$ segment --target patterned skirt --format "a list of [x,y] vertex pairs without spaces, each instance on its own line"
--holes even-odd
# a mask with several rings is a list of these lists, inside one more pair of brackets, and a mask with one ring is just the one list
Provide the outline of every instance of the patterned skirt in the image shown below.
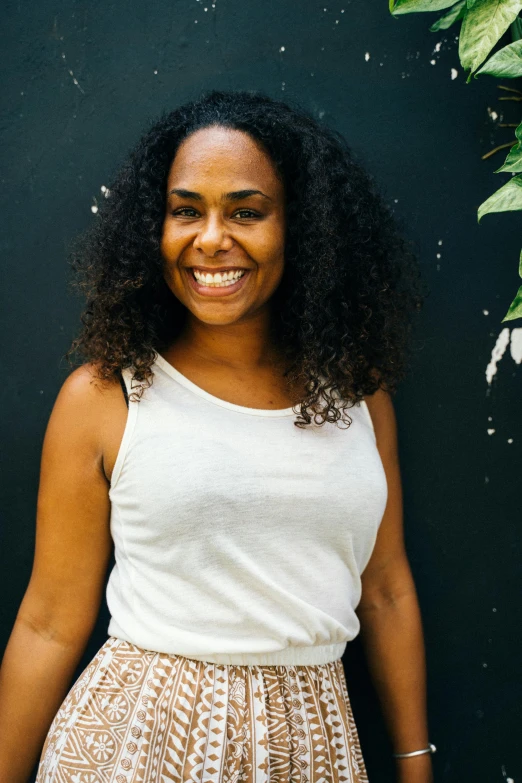
[[350,703],[341,659],[322,665],[224,665],[145,650],[125,641],[110,636],[71,688],[51,724],[41,754],[36,783],[165,783],[169,781],[208,783],[368,783],[368,779]]

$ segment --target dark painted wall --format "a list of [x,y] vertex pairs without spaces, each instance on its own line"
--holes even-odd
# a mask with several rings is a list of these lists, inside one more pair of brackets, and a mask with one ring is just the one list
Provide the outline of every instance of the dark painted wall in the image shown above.
[[[429,34],[430,14],[391,19],[386,1],[296,0],[157,0],[153,3],[43,0],[37,4],[19,0],[3,5],[4,116],[1,128],[4,298],[1,329],[3,378],[2,519],[2,650],[29,578],[33,554],[36,497],[41,444],[48,416],[67,369],[62,357],[77,327],[80,303],[66,291],[66,245],[72,237],[97,217],[91,210],[124,154],[158,111],[197,96],[202,88],[259,88],[274,96],[296,98],[317,116],[344,133],[360,158],[378,178],[417,247],[430,293],[420,321],[415,366],[397,397],[407,544],[423,611],[428,660],[430,737],[440,748],[434,758],[436,781],[490,783],[521,779],[520,730],[522,690],[516,663],[521,642],[519,500],[522,429],[520,421],[520,367],[507,349],[490,387],[484,374],[505,313],[518,285],[516,215],[491,215],[477,226],[476,207],[510,176],[492,173],[503,161],[504,153],[482,162],[481,154],[512,137],[512,129],[497,128],[487,108],[504,115],[496,121],[519,122],[518,103],[499,102],[495,80],[485,78],[467,86],[458,61],[455,33]],[[391,781],[390,749],[357,639],[345,655],[347,678],[371,783]],[[107,636],[105,611],[81,664],[82,669]],[[507,327],[515,342],[521,334],[515,321]]]

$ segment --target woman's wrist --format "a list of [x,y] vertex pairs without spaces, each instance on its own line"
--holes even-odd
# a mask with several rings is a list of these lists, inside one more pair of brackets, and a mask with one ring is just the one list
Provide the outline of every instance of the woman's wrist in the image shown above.
[[433,783],[433,774],[431,753],[412,757],[395,759],[396,773],[396,779],[397,783]]

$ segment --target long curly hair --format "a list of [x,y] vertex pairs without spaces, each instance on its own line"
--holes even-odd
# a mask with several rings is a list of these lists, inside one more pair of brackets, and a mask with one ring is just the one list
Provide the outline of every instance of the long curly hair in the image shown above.
[[70,364],[73,353],[94,364],[98,379],[114,379],[124,367],[133,366],[133,399],[139,401],[145,388],[152,384],[155,354],[173,343],[182,326],[187,311],[166,286],[160,249],[169,169],[180,143],[198,129],[217,125],[246,132],[264,146],[285,186],[286,227],[283,277],[272,298],[272,334],[287,361],[287,380],[306,393],[294,407],[297,427],[334,422],[352,423],[346,410],[380,387],[393,395],[407,371],[411,353],[412,315],[420,309],[425,295],[416,256],[370,174],[357,161],[342,134],[319,123],[299,105],[276,100],[259,91],[230,91],[212,90],[160,117],[139,141],[109,187],[92,227],[77,240],[71,255],[75,287],[87,298],[80,332],[65,355]]

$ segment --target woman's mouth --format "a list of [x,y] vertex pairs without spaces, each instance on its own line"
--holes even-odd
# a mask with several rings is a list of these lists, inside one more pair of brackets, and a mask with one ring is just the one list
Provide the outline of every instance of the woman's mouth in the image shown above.
[[247,278],[250,270],[235,268],[225,268],[211,272],[203,268],[194,267],[186,268],[187,274],[192,287],[196,292],[204,296],[227,296],[241,289],[244,284],[245,278]]

